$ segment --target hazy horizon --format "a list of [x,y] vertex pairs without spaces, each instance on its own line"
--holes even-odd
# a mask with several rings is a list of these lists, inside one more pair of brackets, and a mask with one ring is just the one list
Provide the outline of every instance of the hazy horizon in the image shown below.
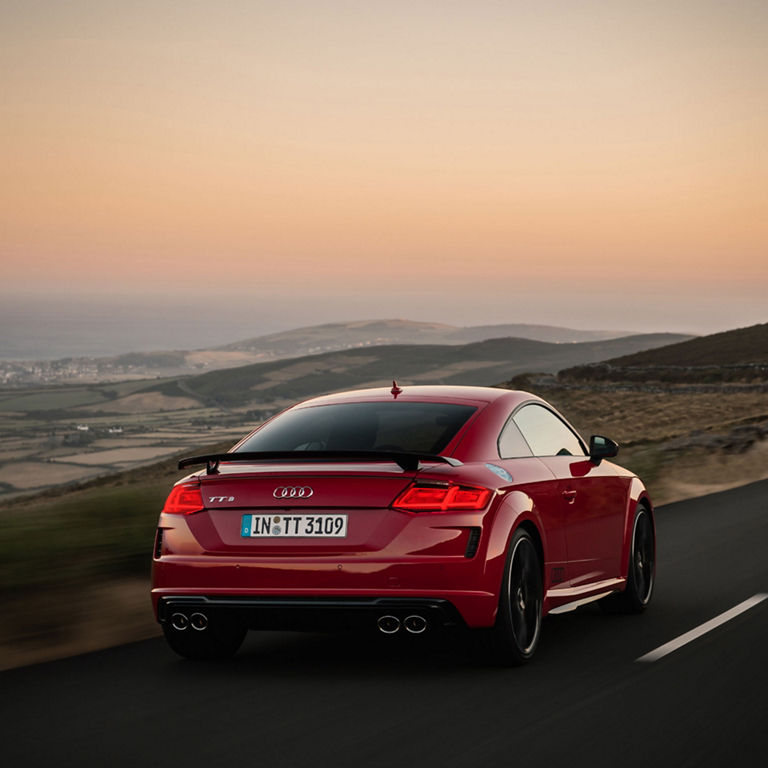
[[250,302],[244,298],[214,301],[205,297],[138,297],[105,295],[72,297],[38,296],[0,296],[0,360],[43,360],[82,356],[108,356],[131,352],[205,348],[299,327],[329,323],[400,318],[406,320],[464,326],[509,324],[549,325],[585,330],[602,330],[643,333],[668,332],[702,335],[763,322],[758,312],[744,312],[739,322],[694,321],[692,316],[669,316],[666,324],[663,318],[629,318],[626,314],[565,312],[555,307],[515,314],[513,309],[486,307],[453,312],[435,303],[434,308],[394,301],[367,302],[369,314],[352,302],[346,311],[337,301],[311,306],[304,304],[289,313],[280,300]]

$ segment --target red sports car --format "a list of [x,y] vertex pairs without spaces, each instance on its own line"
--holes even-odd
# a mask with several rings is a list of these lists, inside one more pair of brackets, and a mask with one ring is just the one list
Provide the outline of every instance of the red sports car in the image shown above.
[[535,653],[544,616],[594,600],[631,612],[643,611],[651,599],[655,568],[655,530],[652,506],[642,482],[632,473],[606,460],[617,455],[617,443],[596,435],[587,444],[553,407],[527,392],[481,387],[399,386],[390,389],[371,389],[318,397],[293,406],[264,423],[227,453],[183,459],[178,467],[206,466],[176,483],[159,518],[154,550],[152,600],[170,648],[188,658],[212,658],[234,654],[249,629],[377,628],[382,634],[419,634],[442,627],[467,627],[484,633],[498,662],[519,665]]

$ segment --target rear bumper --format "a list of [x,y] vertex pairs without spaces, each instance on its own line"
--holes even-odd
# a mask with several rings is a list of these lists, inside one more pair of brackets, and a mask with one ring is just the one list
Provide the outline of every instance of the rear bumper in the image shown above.
[[201,595],[175,595],[158,598],[158,619],[161,624],[169,623],[176,614],[181,613],[188,617],[195,613],[202,613],[212,622],[222,618],[255,630],[336,630],[375,629],[381,616],[395,616],[401,623],[409,616],[415,615],[423,617],[431,628],[447,628],[465,626],[463,618],[449,600],[426,598],[361,597],[292,597],[205,596]]
[[497,606],[497,596],[486,592],[458,590],[389,590],[376,594],[371,591],[337,590],[264,590],[204,589],[188,587],[155,587],[152,591],[152,600],[157,620],[161,623],[167,620],[169,608],[182,605],[204,607],[219,614],[227,614],[253,629],[307,629],[375,626],[376,621],[384,612],[403,618],[418,609],[425,618],[427,613],[432,617],[430,623],[436,626],[490,627],[495,621]]

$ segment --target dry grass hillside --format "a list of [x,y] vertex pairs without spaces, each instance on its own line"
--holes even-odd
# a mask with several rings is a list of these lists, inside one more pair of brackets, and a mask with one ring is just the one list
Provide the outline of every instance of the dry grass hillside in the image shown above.
[[646,480],[657,503],[700,495],[768,477],[768,323],[695,339],[560,371],[557,375],[527,375],[515,378],[506,385],[536,392],[560,408],[585,435],[600,433],[615,438],[623,445],[619,462],[637,471]]
[[559,371],[560,382],[639,382],[647,385],[653,382],[688,384],[694,386],[713,384],[755,384],[768,383],[768,323],[752,326],[683,341],[656,348],[607,359],[599,364],[586,364]]
[[739,364],[760,363],[768,365],[768,323],[751,326],[691,339],[657,349],[647,350],[606,361],[608,364],[620,367],[629,366],[642,366],[667,365],[684,367],[695,366],[723,366]]
[[768,324],[759,324],[664,346],[560,371],[556,376],[525,376],[514,384],[537,391],[563,408],[586,434],[603,431],[623,443],[621,462],[637,470],[648,482],[658,503],[700,495],[768,477]]

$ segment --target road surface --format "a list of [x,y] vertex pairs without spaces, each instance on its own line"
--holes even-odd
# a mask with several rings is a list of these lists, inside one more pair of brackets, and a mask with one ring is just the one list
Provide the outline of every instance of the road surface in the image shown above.
[[[5,766],[160,766],[462,766],[751,766],[768,764],[768,600],[759,600],[768,593],[768,480],[723,493],[669,505],[657,510],[658,544],[657,588],[652,606],[641,616],[606,616],[594,605],[547,619],[536,660],[521,669],[487,667],[466,641],[417,637],[403,643],[380,637],[252,632],[235,660],[198,665],[176,658],[161,640],[151,640],[0,674],[1,733],[0,762]],[[755,604],[654,661],[637,660],[698,628],[752,598]]]

